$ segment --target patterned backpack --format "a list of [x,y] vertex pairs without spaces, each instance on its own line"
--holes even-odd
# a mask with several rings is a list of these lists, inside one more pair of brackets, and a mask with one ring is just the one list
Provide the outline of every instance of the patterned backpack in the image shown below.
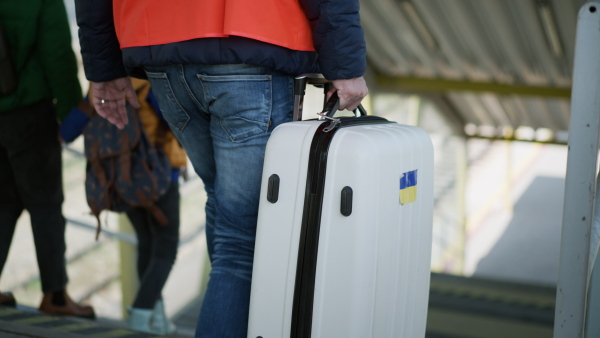
[[168,221],[165,215],[154,203],[165,193],[171,182],[171,167],[168,159],[160,146],[154,147],[149,141],[144,130],[137,111],[127,105],[127,111],[129,122],[122,131],[98,115],[90,119],[84,130],[84,136],[85,154],[88,161],[86,172],[86,190],[87,202],[98,221],[97,240],[101,230],[100,220],[99,216],[102,210],[109,210],[122,213],[132,207],[143,207],[148,209],[160,224],[167,225]]

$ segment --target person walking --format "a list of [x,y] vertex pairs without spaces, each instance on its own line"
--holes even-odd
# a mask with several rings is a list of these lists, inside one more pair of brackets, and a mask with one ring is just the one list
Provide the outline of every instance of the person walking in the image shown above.
[[262,170],[266,142],[273,128],[292,119],[293,77],[303,73],[321,72],[334,85],[330,93],[337,92],[340,99],[340,109],[355,110],[368,91],[363,75],[366,69],[366,47],[360,21],[358,0],[223,0],[207,1],[183,0],[176,2],[92,1],[76,0],[76,12],[85,71],[94,93],[91,98],[99,114],[121,129],[126,123],[125,102],[135,105],[135,95],[127,76],[147,78],[151,83],[166,120],[188,154],[194,168],[203,181],[208,199],[205,207],[207,243],[212,266],[210,278],[198,321],[195,337],[246,337],[248,318],[252,268]]
[[[177,328],[168,320],[165,310],[162,291],[176,258],[179,240],[180,210],[179,177],[180,168],[185,167],[188,161],[185,152],[166,125],[148,81],[132,78],[132,85],[136,93],[140,108],[134,113],[138,115],[143,126],[143,131],[152,145],[167,156],[172,169],[164,174],[169,175],[170,187],[158,199],[155,204],[169,221],[165,225],[161,224],[147,208],[138,206],[129,208],[126,213],[136,233],[137,239],[137,272],[140,283],[133,303],[128,309],[127,325],[129,329],[156,334],[173,334]],[[87,100],[72,109],[60,128],[60,134],[65,143],[70,143],[83,133],[90,118],[97,118],[93,107]],[[136,186],[135,175],[131,186]],[[105,138],[98,138],[101,143]],[[99,148],[104,146],[100,143]]]
[[[63,0],[5,0],[0,2],[0,29],[2,33],[0,72],[1,83],[0,102],[0,276],[7,258],[18,218],[26,208],[30,215],[43,295],[39,310],[51,314],[95,318],[93,307],[79,304],[72,300],[66,290],[68,280],[65,258],[65,220],[62,214],[63,192],[62,187],[61,146],[58,133],[59,121],[65,117],[71,107],[77,105],[82,96],[80,84],[78,80],[76,59],[71,46],[70,30]],[[12,293],[1,293],[0,304],[15,306],[16,301]]]

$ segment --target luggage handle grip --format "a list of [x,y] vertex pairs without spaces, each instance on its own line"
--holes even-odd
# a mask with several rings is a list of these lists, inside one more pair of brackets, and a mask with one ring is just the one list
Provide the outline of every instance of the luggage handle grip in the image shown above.
[[[298,121],[302,120],[303,101],[307,84],[323,85],[324,89],[324,98],[332,87],[332,83],[321,74],[317,73],[309,73],[300,75],[294,78],[294,94],[293,117],[293,121]],[[324,118],[323,116],[332,117],[337,112],[339,105],[339,98],[335,92],[330,99],[325,102],[323,111],[320,115]],[[354,111],[356,117],[368,115],[366,111],[360,104]],[[336,108],[332,107],[331,108],[332,103]]]
[[[339,110],[340,100],[337,92],[334,92],[324,105],[323,111],[319,114],[321,119],[329,118],[333,118],[334,114]],[[354,111],[356,117],[365,116],[367,115],[367,113],[363,106],[360,104]]]

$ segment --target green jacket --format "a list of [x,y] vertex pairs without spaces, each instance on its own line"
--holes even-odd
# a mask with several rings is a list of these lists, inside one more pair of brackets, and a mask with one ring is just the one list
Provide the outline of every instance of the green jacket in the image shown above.
[[0,114],[21,107],[46,99],[54,100],[57,113],[60,120],[65,118],[71,107],[75,106],[82,99],[82,92],[77,73],[78,71],[76,58],[72,49],[70,29],[65,7],[63,0],[0,0],[0,22],[8,41],[10,54],[16,71],[18,75],[18,85],[16,91],[8,96],[0,97]]

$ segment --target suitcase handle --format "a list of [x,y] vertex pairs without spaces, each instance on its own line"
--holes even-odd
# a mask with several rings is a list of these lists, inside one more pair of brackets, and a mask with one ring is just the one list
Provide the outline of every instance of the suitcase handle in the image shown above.
[[[325,104],[323,111],[318,115],[320,115],[320,119],[333,118],[334,114],[338,111],[340,100],[337,92],[334,92],[329,99]],[[361,104],[354,110],[354,112],[356,117],[367,116],[367,112]]]
[[[322,119],[326,117],[323,116],[332,117],[337,112],[339,105],[339,98],[336,93],[328,100],[326,100],[327,94],[332,87],[332,83],[321,74],[317,73],[310,73],[297,76],[294,80],[294,94],[293,121],[298,121],[302,120],[303,101],[307,84],[312,84],[318,87],[323,87],[324,91],[324,106],[323,113],[320,114]],[[360,104],[354,111],[356,117],[362,116],[366,116],[367,114],[366,110]]]

